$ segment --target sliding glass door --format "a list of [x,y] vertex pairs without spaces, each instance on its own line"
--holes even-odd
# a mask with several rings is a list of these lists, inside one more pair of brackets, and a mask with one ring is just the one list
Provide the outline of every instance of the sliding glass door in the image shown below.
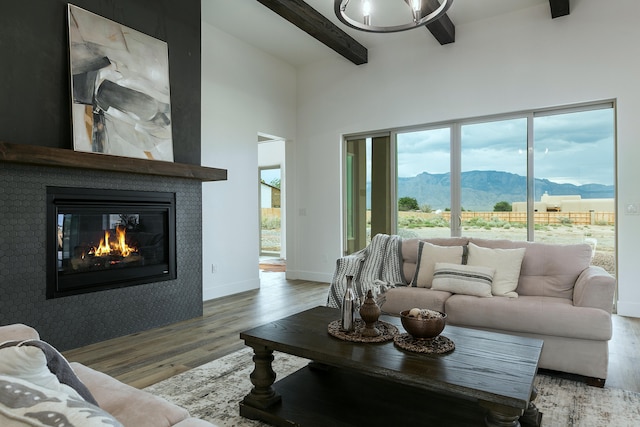
[[376,233],[392,233],[407,237],[437,237],[458,236],[565,243],[587,242],[594,248],[594,262],[615,274],[615,111],[613,102],[526,112],[495,117],[456,121],[418,129],[398,129],[389,133],[346,139],[346,217],[346,254],[362,249]]
[[345,254],[349,254],[365,247],[370,241],[372,237],[379,233],[391,234],[394,228],[392,224],[393,212],[393,190],[391,178],[393,171],[391,164],[392,153],[389,134],[382,134],[348,139],[346,143],[345,164]]
[[[460,203],[459,221],[462,235],[470,237],[495,238],[497,237],[514,240],[527,240],[527,137],[527,117],[521,117],[501,120],[486,121],[461,125],[461,146]],[[514,212],[513,204],[523,203],[525,208]]]
[[535,241],[570,244],[580,242],[586,242],[592,245],[594,262],[615,275],[615,111],[610,104],[603,104],[586,109],[566,110],[539,113],[534,116],[535,202]]
[[451,127],[438,128],[400,132],[396,136],[397,164],[397,179],[396,183],[397,191],[397,220],[396,233],[404,237],[445,237],[450,235],[451,193]]

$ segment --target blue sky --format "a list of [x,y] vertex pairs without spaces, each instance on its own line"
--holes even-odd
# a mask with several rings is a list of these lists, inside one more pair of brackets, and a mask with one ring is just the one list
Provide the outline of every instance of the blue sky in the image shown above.
[[280,179],[281,177],[281,172],[280,168],[276,168],[278,169],[261,169],[260,172],[260,179],[264,180],[266,183],[271,184],[274,179]]
[[[534,163],[536,178],[545,178],[555,182],[579,185],[590,183],[614,185],[614,110],[609,108],[539,117],[534,118]],[[462,170],[494,170],[526,175],[526,118],[462,125]],[[423,172],[436,173],[449,173],[450,163],[449,128],[398,134],[398,176],[409,177]]]

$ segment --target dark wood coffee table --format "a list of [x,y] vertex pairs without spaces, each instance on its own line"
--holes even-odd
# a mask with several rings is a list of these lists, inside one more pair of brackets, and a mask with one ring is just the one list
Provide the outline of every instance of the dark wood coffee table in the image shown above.
[[[412,422],[418,425],[473,426],[500,426],[539,425],[541,416],[531,401],[535,398],[534,380],[543,343],[539,340],[446,325],[442,334],[455,342],[455,350],[445,354],[429,354],[408,352],[399,348],[391,341],[384,343],[357,343],[340,340],[327,333],[327,325],[340,317],[339,310],[325,307],[317,307],[241,333],[240,338],[254,350],[255,369],[250,376],[253,388],[240,404],[240,414],[247,418],[259,420],[278,426],[392,426]],[[274,350],[310,359],[310,364],[277,382],[272,366]],[[396,325],[404,333],[399,317],[381,316],[380,320]]]

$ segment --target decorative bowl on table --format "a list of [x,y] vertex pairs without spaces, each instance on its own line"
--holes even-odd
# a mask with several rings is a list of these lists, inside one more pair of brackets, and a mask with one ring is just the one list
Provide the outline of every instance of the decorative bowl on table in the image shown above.
[[443,330],[446,324],[447,314],[438,311],[425,309],[414,308],[410,310],[405,310],[400,313],[401,321],[402,325],[408,334],[417,339],[431,339],[437,337]]

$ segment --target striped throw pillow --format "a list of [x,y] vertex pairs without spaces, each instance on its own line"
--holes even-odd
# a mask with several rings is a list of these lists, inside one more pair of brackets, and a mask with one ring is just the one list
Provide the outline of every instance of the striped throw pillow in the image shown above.
[[483,297],[492,297],[491,287],[496,269],[490,267],[463,265],[448,263],[435,263],[432,289],[447,291],[452,293],[469,295]]
[[422,241],[419,243],[416,270],[411,286],[416,287],[423,287],[430,288],[432,285],[434,268],[437,262],[462,264],[462,259],[464,252],[464,246],[441,246]]

